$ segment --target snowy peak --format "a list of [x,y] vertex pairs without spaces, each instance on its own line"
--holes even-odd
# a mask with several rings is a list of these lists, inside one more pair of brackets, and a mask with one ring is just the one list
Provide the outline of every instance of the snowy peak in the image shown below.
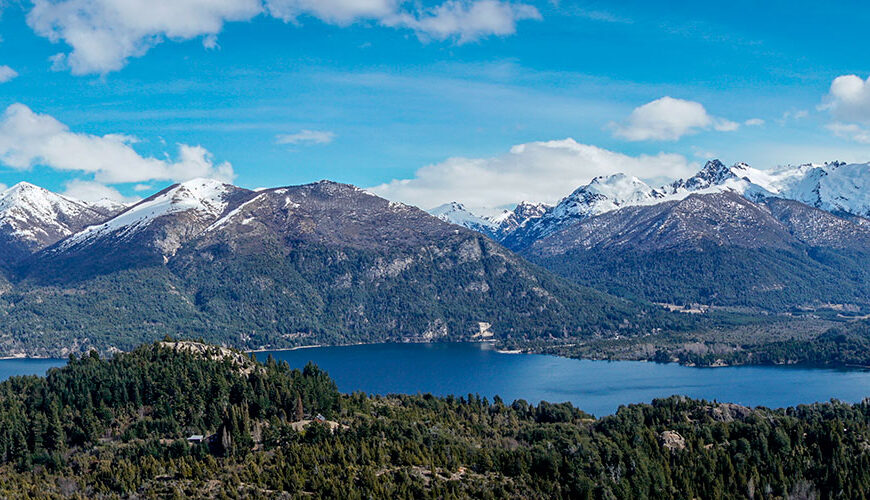
[[[190,237],[200,229],[218,219],[227,209],[235,194],[251,192],[232,185],[209,179],[194,179],[170,187],[132,206],[102,224],[91,226],[71,237],[62,243],[61,248],[68,248],[107,237],[126,239],[147,228],[156,222],[168,216],[184,214],[185,237]],[[178,237],[176,241],[163,249],[171,251],[184,238]]]
[[649,186],[638,178],[619,173],[614,175],[596,177],[588,184],[579,188],[564,199],[553,209],[552,214],[554,218],[581,217],[586,217],[603,213],[625,206],[654,203],[664,195]]
[[477,215],[460,203],[454,201],[439,206],[429,210],[429,213],[446,222],[462,226],[491,236],[497,228],[497,224],[485,217]]
[[99,200],[91,202],[81,202],[86,206],[92,210],[101,214],[109,218],[114,216],[125,210],[130,205],[107,198],[103,198]]
[[[707,162],[702,170],[692,177],[686,180],[679,180],[671,185],[675,191],[680,190],[697,191],[707,189],[713,186],[722,185],[727,181],[738,177],[731,169],[717,159],[715,159]],[[738,170],[743,171],[742,167]],[[738,168],[736,164],[734,168]]]
[[793,181],[784,185],[776,195],[782,198],[796,200],[827,211],[837,213],[843,213],[865,217],[870,216],[870,163],[858,164],[846,164],[834,162],[805,169],[802,176],[798,177]]
[[0,193],[0,229],[4,245],[14,245],[16,249],[4,248],[7,259],[19,257],[21,253],[31,252],[43,248],[77,232],[89,225],[105,219],[104,215],[91,209],[84,204],[26,182],[21,182]]

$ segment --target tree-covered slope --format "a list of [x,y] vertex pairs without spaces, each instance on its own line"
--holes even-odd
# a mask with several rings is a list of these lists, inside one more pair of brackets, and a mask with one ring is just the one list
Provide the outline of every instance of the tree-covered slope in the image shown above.
[[[15,377],[0,385],[0,497],[23,498],[659,498],[729,499],[734,498],[867,498],[870,481],[870,404],[827,403],[777,410],[691,400],[675,397],[620,408],[616,414],[597,419],[567,404],[491,401],[472,395],[463,397],[339,395],[329,377],[311,364],[301,371],[274,362],[256,363],[242,353],[191,342],[169,341],[142,347],[107,361],[90,354],[42,377]],[[188,442],[190,435],[203,435],[203,442]]]
[[770,200],[765,203],[754,203],[735,193],[692,195],[683,200],[621,209],[588,219],[536,242],[523,253],[533,261],[580,284],[628,298],[682,304],[696,303],[725,306],[748,306],[780,311],[795,307],[839,304],[870,305],[870,232],[867,225],[792,201]]
[[414,207],[392,203],[346,184],[322,183],[252,192],[217,184],[182,186],[165,191],[120,215],[126,222],[120,225],[114,219],[38,253],[22,267],[14,287],[0,297],[0,353],[52,355],[97,350],[127,349],[167,334],[186,334],[241,348],[285,347],[310,344],[393,341],[417,341],[562,337],[646,332],[656,328],[676,328],[690,320],[572,283],[528,262],[478,233],[442,221]]

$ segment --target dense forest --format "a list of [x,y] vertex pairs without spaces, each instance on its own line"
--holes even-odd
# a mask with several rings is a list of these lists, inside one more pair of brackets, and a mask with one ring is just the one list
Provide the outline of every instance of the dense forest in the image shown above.
[[[177,333],[243,349],[283,348],[303,345],[419,341],[446,341],[467,340],[480,331],[480,322],[488,323],[495,339],[582,336],[613,333],[638,334],[658,328],[684,330],[694,323],[693,318],[667,313],[650,304],[639,304],[577,285],[520,260],[481,236],[474,236],[475,260],[457,261],[461,249],[439,255],[409,256],[407,252],[379,253],[349,249],[338,250],[312,245],[285,252],[268,247],[253,256],[224,255],[203,265],[185,264],[198,256],[178,255],[179,263],[125,269],[81,279],[68,276],[65,282],[46,282],[30,279],[8,286],[0,298],[0,356],[16,355],[64,357],[70,352],[81,354],[95,348],[103,354],[129,349]],[[404,262],[401,273],[389,271],[390,263]]]
[[648,252],[622,252],[611,250],[573,250],[563,255],[544,258],[528,255],[531,259],[547,268],[580,284],[626,298],[680,304],[696,303],[719,306],[738,306],[759,308],[770,311],[788,311],[796,306],[832,303],[855,304],[870,309],[870,253],[842,250],[835,252],[821,248],[810,248],[806,252],[771,249],[751,249],[710,245],[700,250]]
[[676,360],[681,363],[699,366],[709,366],[715,364],[743,365],[748,364],[773,365],[798,364],[824,366],[849,366],[870,367],[870,321],[865,320],[848,323],[834,327],[815,338],[803,340],[789,340],[743,345],[729,353],[717,353],[701,354],[682,351],[673,352],[666,350],[660,350],[653,356],[652,360],[668,362]]
[[154,498],[506,498],[863,498],[870,497],[870,402],[852,405],[836,402],[776,410],[746,407],[674,397],[620,408],[616,414],[597,419],[568,404],[491,401],[472,395],[458,397],[341,395],[327,375],[311,364],[300,371],[269,358],[262,364],[239,352],[203,344],[165,340],[107,360],[94,354],[71,358],[67,367],[51,370],[46,377],[15,377],[0,384],[0,498]]

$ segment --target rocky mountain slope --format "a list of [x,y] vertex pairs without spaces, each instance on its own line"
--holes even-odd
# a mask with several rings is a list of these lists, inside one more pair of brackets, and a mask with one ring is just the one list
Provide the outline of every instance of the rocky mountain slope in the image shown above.
[[[863,219],[870,216],[870,164],[845,164],[836,162],[819,165],[810,164],[763,170],[756,169],[744,163],[738,163],[729,167],[717,160],[711,160],[694,176],[656,188],[651,187],[639,179],[619,173],[595,178],[588,184],[577,189],[554,206],[519,224],[495,232],[486,218],[478,217],[468,210],[463,210],[463,217],[444,217],[449,221],[487,234],[511,249],[521,250],[550,235],[563,230],[588,218],[629,206],[645,206],[680,200],[692,194],[735,192],[753,201],[772,199],[793,200],[843,217]],[[468,223],[482,218],[483,224]]]
[[670,321],[659,311],[571,283],[533,265],[479,233],[452,225],[413,207],[385,200],[352,186],[328,182],[253,191],[213,181],[193,180],[166,189],[107,220],[90,226],[36,253],[17,266],[9,290],[0,296],[0,353],[57,354],[94,348],[124,348],[168,334],[199,337],[233,346],[251,348],[330,343],[555,337],[649,331]]
[[33,252],[44,248],[83,229],[88,226],[103,221],[107,217],[105,213],[93,209],[85,204],[54,193],[29,183],[21,182],[0,193],[0,266],[8,268]]
[[660,302],[750,306],[778,310],[835,303],[867,307],[870,303],[870,232],[867,225],[795,201],[771,198],[753,202],[733,191],[693,195],[683,199],[646,206],[628,207],[586,219],[533,243],[522,253],[534,261],[579,283],[620,295]]

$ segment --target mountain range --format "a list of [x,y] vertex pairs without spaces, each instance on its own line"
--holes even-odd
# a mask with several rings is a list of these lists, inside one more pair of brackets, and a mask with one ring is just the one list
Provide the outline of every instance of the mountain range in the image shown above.
[[86,204],[23,183],[0,194],[0,220],[4,221],[2,292],[0,296],[0,355],[63,355],[95,348],[107,352],[170,335],[201,338],[246,349],[363,342],[544,338],[647,331],[668,320],[652,308],[575,284],[534,265],[481,234],[446,222],[415,207],[382,199],[356,187],[329,181],[254,191],[204,178],[171,186],[131,206],[101,212]]
[[0,355],[65,355],[71,352],[124,350],[170,333],[248,349],[363,342],[491,339],[511,342],[638,334],[699,328],[699,319],[668,312],[652,303],[741,307],[766,314],[827,307],[849,310],[870,309],[870,207],[865,190],[869,166],[834,163],[766,171],[711,161],[697,175],[656,188],[625,174],[598,177],[554,206],[525,202],[494,217],[476,217],[458,203],[440,207],[434,215],[405,204],[391,202],[353,186],[326,181],[305,185],[253,190],[202,178],[173,185],[135,204],[84,203],[23,182],[0,193]]
[[[621,174],[599,177],[574,191],[554,206],[518,222],[511,232],[484,232],[530,260],[577,283],[620,296],[666,303],[744,306],[780,311],[792,308],[826,306],[866,308],[870,300],[870,165],[834,163],[781,168],[769,171],[755,169],[741,162],[729,167],[714,159],[695,175],[655,189],[637,178]],[[470,216],[451,211],[451,219],[460,224]]]
[[[721,192],[736,192],[753,201],[775,198],[793,200],[845,217],[857,217],[863,220],[870,216],[870,164],[846,164],[838,162],[781,167],[770,170],[755,169],[744,163],[737,163],[729,167],[718,160],[711,160],[694,176],[655,188],[635,177],[619,173],[594,178],[589,184],[580,187],[553,206],[521,202],[514,211],[506,211],[494,217],[479,216],[455,201],[429,211],[444,220],[492,235],[511,249],[518,250],[584,219],[629,206],[646,206],[682,199],[692,194],[709,194]],[[493,230],[509,215],[514,223],[497,231]],[[527,211],[528,206],[541,207],[535,211]]]

